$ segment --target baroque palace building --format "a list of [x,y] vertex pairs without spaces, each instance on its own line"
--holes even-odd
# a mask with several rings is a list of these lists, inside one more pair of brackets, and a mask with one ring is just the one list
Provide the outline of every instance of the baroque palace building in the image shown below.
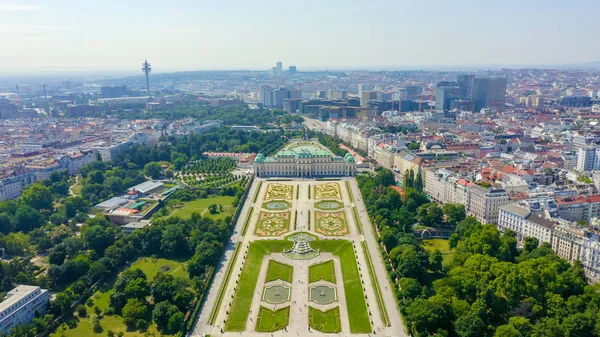
[[265,156],[259,153],[256,157],[254,163],[254,172],[257,177],[309,177],[332,176],[354,176],[356,172],[356,164],[354,158],[350,153],[343,157],[337,156],[326,150],[319,145],[314,143],[296,143],[277,153],[273,156]]

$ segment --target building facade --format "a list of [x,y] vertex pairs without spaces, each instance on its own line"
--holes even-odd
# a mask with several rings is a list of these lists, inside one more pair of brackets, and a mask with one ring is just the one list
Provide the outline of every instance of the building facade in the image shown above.
[[45,313],[49,298],[48,291],[37,286],[21,285],[8,292],[3,302],[0,303],[0,332],[3,334],[10,334],[11,329],[30,322],[36,317]]
[[288,177],[308,177],[331,176],[354,176],[356,172],[356,165],[353,156],[348,154],[344,157],[335,156],[331,153],[321,148],[317,145],[301,145],[289,147],[288,149],[280,151],[275,155],[271,157],[267,157],[259,153],[255,159],[254,164],[254,172],[257,177],[271,177],[275,176]]

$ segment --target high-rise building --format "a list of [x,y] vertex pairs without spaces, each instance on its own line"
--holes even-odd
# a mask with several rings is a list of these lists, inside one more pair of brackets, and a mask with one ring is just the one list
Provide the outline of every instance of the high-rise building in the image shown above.
[[263,106],[268,107],[273,106],[271,93],[273,89],[273,88],[269,86],[264,85],[259,87],[259,96],[260,100],[263,105]]
[[360,99],[361,97],[361,106],[367,106],[369,101],[377,98],[377,92],[375,91],[362,91],[361,94]]
[[474,102],[474,107],[476,111],[478,111],[484,108],[488,108],[501,109],[505,107],[506,101],[506,92],[507,82],[506,78],[473,78],[472,94],[472,98]]
[[591,147],[582,147],[578,149],[577,156],[577,170],[581,172],[590,171],[600,170],[600,148],[593,146]]
[[280,61],[279,60],[276,64],[277,71],[280,75],[281,74],[283,70],[282,69],[282,62]]
[[120,86],[102,86],[101,89],[101,97],[104,98],[119,98],[125,96],[127,93],[127,87],[124,85]]
[[457,82],[458,84],[461,89],[461,99],[470,99],[472,94],[472,90],[474,75],[467,75],[463,74],[457,76]]
[[409,100],[417,98],[420,94],[421,95],[423,88],[420,86],[414,85],[410,85],[405,87],[406,91],[407,97],[406,99],[410,99]]
[[296,74],[297,70],[296,66],[289,66],[288,71],[290,75],[292,75]]
[[447,111],[450,109],[452,101],[457,100],[461,97],[461,89],[456,82],[440,82],[437,86],[435,93],[435,106],[437,111]]

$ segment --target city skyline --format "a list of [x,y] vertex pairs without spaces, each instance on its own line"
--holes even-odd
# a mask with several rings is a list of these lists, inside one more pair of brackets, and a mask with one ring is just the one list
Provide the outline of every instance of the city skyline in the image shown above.
[[0,71],[6,75],[34,73],[89,72],[136,73],[140,59],[152,58],[157,73],[190,70],[222,70],[229,69],[268,70],[275,61],[283,61],[285,65],[297,65],[299,70],[346,69],[382,70],[403,69],[454,69],[512,67],[576,66],[597,61],[600,47],[586,41],[586,32],[594,32],[594,9],[600,9],[600,4],[589,1],[577,1],[578,6],[587,9],[574,17],[563,14],[576,8],[573,4],[556,1],[531,1],[524,3],[511,0],[500,3],[484,3],[468,0],[449,3],[438,1],[424,3],[382,1],[372,4],[355,1],[307,1],[295,4],[281,4],[271,0],[251,3],[236,0],[222,3],[197,3],[190,1],[178,1],[175,5],[154,1],[107,1],[100,3],[87,2],[34,0],[22,2],[0,0],[0,43],[11,53],[0,54]]

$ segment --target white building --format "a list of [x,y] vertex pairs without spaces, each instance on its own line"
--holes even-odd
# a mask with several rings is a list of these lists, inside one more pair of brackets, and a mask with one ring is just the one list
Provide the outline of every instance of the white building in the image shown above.
[[583,147],[578,149],[577,156],[577,170],[581,172],[599,170],[600,168],[600,148],[594,147]]
[[7,199],[14,199],[20,196],[23,190],[29,185],[35,182],[35,175],[31,171],[26,173],[18,174],[13,173],[0,178],[0,201]]
[[69,154],[69,174],[73,175],[78,173],[81,168],[93,162],[97,159],[96,154],[92,151],[87,151],[85,152],[76,152]]
[[336,156],[317,145],[300,145],[298,146],[292,146],[285,150],[279,151],[275,156],[267,157],[259,153],[254,162],[254,172],[257,177],[278,176],[309,177],[328,176],[354,176],[356,172],[356,165],[353,156],[348,153],[345,157]]
[[106,162],[112,160],[120,155],[124,154],[129,148],[132,144],[129,142],[121,142],[123,143],[112,144],[114,145],[98,146],[91,148],[100,154],[102,161]]
[[30,322],[38,315],[44,315],[48,302],[48,291],[37,286],[21,285],[8,292],[3,302],[0,303],[0,332],[8,335],[13,328]]

